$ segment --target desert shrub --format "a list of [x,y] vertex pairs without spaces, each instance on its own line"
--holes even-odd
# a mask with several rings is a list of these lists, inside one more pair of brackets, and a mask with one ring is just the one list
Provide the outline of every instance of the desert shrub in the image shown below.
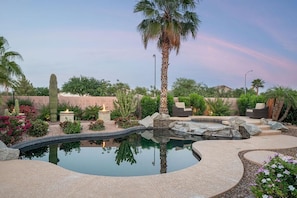
[[97,120],[98,118],[98,114],[99,110],[103,109],[102,108],[101,106],[95,105],[94,106],[90,106],[86,107],[84,111],[83,110],[82,119],[85,120]]
[[40,137],[46,135],[48,132],[49,124],[46,122],[40,119],[37,119],[31,122],[31,126],[28,130],[28,135],[36,137]]
[[60,127],[61,127],[63,132],[66,134],[71,134],[80,133],[82,128],[81,129],[81,125],[79,121],[75,121],[73,122],[69,121],[65,121],[60,123]]
[[111,120],[115,120],[120,117],[121,117],[121,114],[119,110],[118,109],[114,109],[113,111],[112,109],[110,116],[111,116]]
[[[29,106],[33,106],[33,102],[29,99],[18,99],[18,102],[20,106],[23,105]],[[13,108],[15,104],[15,100],[12,98],[8,100],[7,99],[6,104],[9,109],[13,109]]]
[[119,117],[115,119],[115,123],[119,126],[117,127],[124,128],[129,128],[134,126],[138,126],[139,124],[137,119],[133,116],[131,117]]
[[43,105],[39,111],[39,116],[38,114],[37,118],[45,121],[49,121],[50,119],[50,112],[49,105]]
[[256,197],[280,197],[278,198],[285,197],[297,197],[297,183],[296,179],[297,175],[297,159],[292,157],[287,156],[275,155],[270,161],[265,163],[258,171],[256,175],[256,184],[251,187],[251,190]]
[[203,115],[203,114],[206,109],[206,103],[203,96],[200,95],[196,93],[193,93],[189,95],[190,101],[190,106],[192,106],[194,114],[195,115]]
[[145,117],[153,114],[158,111],[158,108],[156,99],[153,98],[149,96],[143,96],[140,102],[141,104],[141,112],[142,118],[146,118]]
[[103,120],[99,119],[94,122],[91,122],[89,125],[89,130],[98,131],[103,130],[105,129],[104,122]]
[[[284,121],[284,122],[289,123],[296,125],[297,125],[297,109],[295,109],[291,108],[287,116]],[[282,109],[282,113],[280,114],[284,114],[285,113],[286,105],[286,103]]]
[[231,113],[230,106],[231,108],[231,103],[227,102],[229,101],[224,101],[224,100],[220,98],[217,98],[213,100],[208,99],[207,101],[207,105],[208,105],[211,111],[211,115],[216,116],[229,116]]
[[0,140],[3,142],[7,145],[11,145],[16,143],[22,140],[22,135],[27,132],[31,125],[30,121],[28,120],[23,119],[23,116],[0,116]]

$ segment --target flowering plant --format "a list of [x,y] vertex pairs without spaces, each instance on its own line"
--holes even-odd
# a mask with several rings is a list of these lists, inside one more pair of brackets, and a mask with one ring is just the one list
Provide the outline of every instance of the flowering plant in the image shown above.
[[98,131],[103,130],[105,129],[104,122],[103,120],[99,119],[94,122],[91,122],[89,126],[89,130]]
[[17,143],[17,142],[22,140],[22,135],[27,132],[27,131],[31,126],[31,124],[29,120],[23,120],[25,119],[21,116],[0,116],[0,140],[4,142],[5,144],[10,145]]
[[272,198],[278,197],[276,198],[291,197],[297,197],[297,160],[293,157],[281,155],[278,154],[271,158],[270,157],[270,161],[264,163],[264,165],[260,168],[256,174],[256,184],[251,187],[251,190],[256,197],[267,198]]

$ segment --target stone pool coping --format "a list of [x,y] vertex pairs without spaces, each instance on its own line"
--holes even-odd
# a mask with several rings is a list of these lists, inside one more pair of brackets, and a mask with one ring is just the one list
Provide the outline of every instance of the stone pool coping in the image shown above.
[[212,140],[196,142],[193,145],[193,150],[199,154],[202,158],[199,163],[188,168],[182,170],[161,175],[142,176],[134,177],[110,177],[89,175],[73,172],[52,164],[46,162],[23,160],[0,161],[0,194],[4,194],[8,197],[102,197],[133,197],[134,195],[138,197],[201,197],[210,197],[221,193],[235,186],[239,181],[243,174],[243,165],[238,156],[239,152],[245,150],[264,149],[279,149],[296,147],[297,143],[297,137],[282,135],[272,135],[270,136],[253,136],[252,138],[243,140]]

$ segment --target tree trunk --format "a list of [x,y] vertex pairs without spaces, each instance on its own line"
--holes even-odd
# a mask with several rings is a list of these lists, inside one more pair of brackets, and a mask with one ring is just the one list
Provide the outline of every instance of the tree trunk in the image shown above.
[[292,106],[291,104],[288,104],[287,108],[286,108],[285,112],[282,116],[278,121],[281,122],[286,118]]
[[284,99],[280,99],[278,97],[275,101],[275,102],[272,115],[272,119],[273,121],[277,121],[281,111],[284,103]]
[[162,59],[161,76],[161,91],[160,102],[159,113],[162,114],[168,114],[167,99],[167,94],[168,78],[168,74],[169,56],[169,46],[165,41],[164,44],[162,46]]

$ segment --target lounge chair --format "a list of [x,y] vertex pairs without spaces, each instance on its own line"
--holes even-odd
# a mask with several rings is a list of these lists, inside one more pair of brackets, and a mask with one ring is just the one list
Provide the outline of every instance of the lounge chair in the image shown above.
[[266,103],[257,103],[255,107],[256,108],[251,109],[247,109],[246,112],[246,116],[248,116],[248,117],[257,119],[264,118],[268,118],[268,110],[269,108],[264,104]]
[[185,107],[185,103],[183,102],[176,102],[174,106],[173,107],[172,116],[177,117],[187,117],[192,115],[192,110],[191,108],[187,108]]

